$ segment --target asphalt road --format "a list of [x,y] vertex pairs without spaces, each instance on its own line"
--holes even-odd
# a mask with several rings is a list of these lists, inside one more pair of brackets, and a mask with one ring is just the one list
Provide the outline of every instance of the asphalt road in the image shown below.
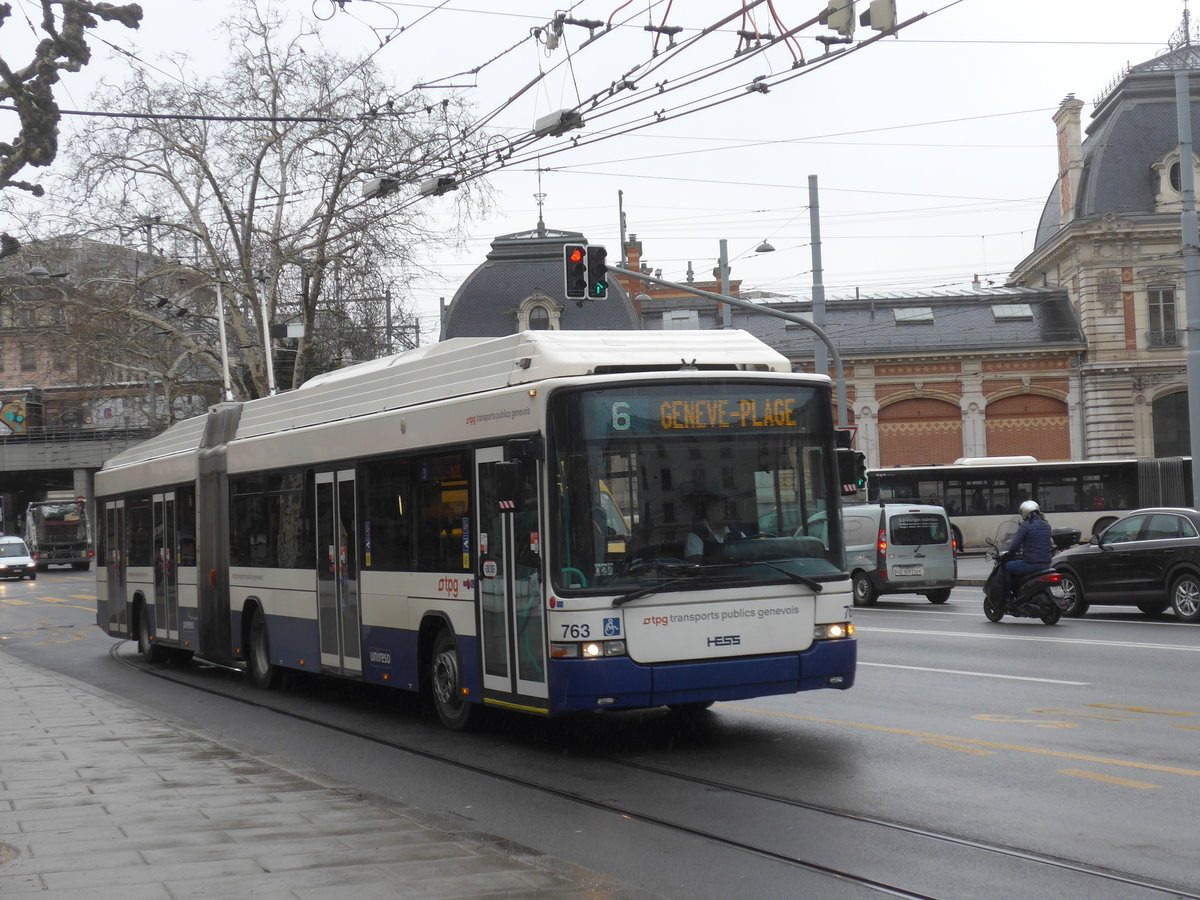
[[[654,816],[694,828],[734,828],[753,847],[810,850],[835,865],[858,866],[940,897],[1032,896],[1017,858],[991,852],[986,886],[973,884],[958,855],[969,841],[1121,873],[1128,881],[1080,884],[1069,868],[1049,875],[1057,896],[1144,897],[1136,881],[1169,882],[1185,893],[1200,893],[1194,822],[1200,791],[1200,763],[1195,752],[1200,710],[1194,687],[1200,642],[1197,627],[1115,606],[1050,628],[1035,620],[985,621],[978,587],[959,587],[945,606],[917,597],[884,597],[873,607],[856,609],[860,665],[855,688],[722,704],[685,727],[657,712],[631,713],[554,724],[501,715],[477,734],[449,735],[410,706],[315,689],[282,698],[293,710],[320,710],[344,729],[370,729],[377,740],[364,740],[206,695],[122,666],[108,655],[113,641],[94,627],[91,578],[53,569],[34,583],[0,583],[0,645],[5,651],[222,732],[230,739],[358,783],[365,793],[396,798],[444,819],[549,854],[667,897],[794,896],[809,878],[768,855],[738,850],[654,824]],[[817,817],[799,806],[751,804],[745,791],[907,828],[911,832],[863,832],[857,821]],[[519,782],[529,774],[592,801],[587,807]],[[953,834],[960,843],[907,850],[908,833]],[[822,897],[865,897],[860,887],[815,881]],[[604,798],[635,806],[645,817],[613,815]],[[399,739],[421,751],[402,754],[378,741]],[[211,681],[217,676],[197,671],[186,676]]]

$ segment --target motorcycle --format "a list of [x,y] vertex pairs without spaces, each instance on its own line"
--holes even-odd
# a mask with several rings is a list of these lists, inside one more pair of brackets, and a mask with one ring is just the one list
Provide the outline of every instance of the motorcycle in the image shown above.
[[[1000,525],[995,540],[990,542],[988,557],[994,565],[984,585],[984,614],[990,622],[999,622],[1006,614],[1016,617],[1039,618],[1046,625],[1056,625],[1071,602],[1062,588],[1062,575],[1050,567],[1021,576],[1017,579],[1012,599],[1004,600],[1003,563],[1014,557],[1007,550],[1019,525],[1015,522],[1005,522]],[[1080,531],[1072,529],[1059,529],[1052,532],[1052,540],[1057,551],[1079,541]]]

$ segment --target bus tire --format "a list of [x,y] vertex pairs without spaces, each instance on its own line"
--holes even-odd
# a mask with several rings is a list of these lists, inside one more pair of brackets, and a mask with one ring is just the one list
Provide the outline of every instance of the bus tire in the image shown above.
[[926,596],[929,601],[934,604],[943,604],[949,599],[951,592],[951,588],[941,588],[925,592]]
[[1062,579],[1061,588],[1066,601],[1062,608],[1062,612],[1064,616],[1076,618],[1085,615],[1089,608],[1089,604],[1084,595],[1079,580],[1074,574],[1067,572],[1061,572]]
[[1189,572],[1176,578],[1172,585],[1170,593],[1172,607],[1175,615],[1182,621],[1190,623],[1200,621],[1200,579]]
[[166,655],[164,650],[157,642],[152,639],[149,605],[144,603],[139,606],[138,623],[138,650],[144,661],[149,664],[156,664],[164,661]]
[[72,566],[73,569],[79,571],[88,571],[91,567],[91,561],[85,562],[73,563]]
[[1091,535],[1098,535],[1106,529],[1117,520],[1117,516],[1102,516],[1093,523],[1091,531]]
[[878,599],[878,593],[871,582],[870,577],[864,572],[860,570],[854,573],[852,577],[852,583],[853,601],[855,606],[865,606],[874,605]]
[[247,664],[247,670],[254,685],[262,690],[271,690],[279,687],[280,677],[280,669],[271,663],[269,636],[264,613],[261,608],[256,606],[252,615],[247,641],[249,658]]
[[455,640],[448,628],[442,628],[435,638],[430,659],[429,680],[431,697],[439,719],[446,728],[455,731],[465,731],[475,722],[477,710],[476,705],[468,701],[463,692],[463,680],[461,660]]

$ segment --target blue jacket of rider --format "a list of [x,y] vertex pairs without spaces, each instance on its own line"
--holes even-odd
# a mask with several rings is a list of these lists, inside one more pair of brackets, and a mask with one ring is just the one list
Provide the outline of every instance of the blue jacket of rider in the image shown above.
[[1029,563],[1049,565],[1053,554],[1053,545],[1050,524],[1039,513],[1032,513],[1019,527],[1008,549],[1010,555],[1020,554],[1023,559]]

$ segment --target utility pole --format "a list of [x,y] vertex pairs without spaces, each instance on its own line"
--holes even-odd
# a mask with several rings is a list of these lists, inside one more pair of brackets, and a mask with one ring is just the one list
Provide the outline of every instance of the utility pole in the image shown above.
[[[819,203],[818,197],[817,175],[808,175],[810,219],[810,232],[811,254],[813,271],[812,286],[813,321],[818,327],[823,329],[826,323],[821,248]],[[814,347],[814,365],[816,373],[825,374],[829,371],[824,346],[819,344]]]
[[1186,357],[1188,391],[1189,443],[1191,462],[1192,490],[1191,502],[1193,507],[1197,505],[1200,486],[1200,231],[1197,218],[1192,145],[1192,131],[1188,71],[1176,71],[1175,76],[1177,119],[1180,155],[1181,235],[1181,250],[1184,272],[1187,346]]

